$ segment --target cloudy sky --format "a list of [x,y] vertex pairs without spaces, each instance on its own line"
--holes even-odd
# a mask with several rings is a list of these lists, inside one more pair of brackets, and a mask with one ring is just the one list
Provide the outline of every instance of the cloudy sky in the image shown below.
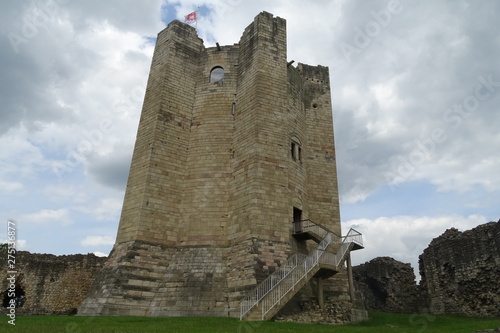
[[238,43],[242,31],[263,9],[287,20],[288,59],[313,65],[321,64],[330,67],[342,219],[345,232],[351,226],[364,233],[366,249],[352,255],[356,264],[379,256],[390,256],[416,266],[419,255],[432,239],[451,227],[465,230],[500,218],[500,119],[498,115],[500,103],[500,1],[430,1],[400,0],[386,1],[195,0],[177,1],[147,0],[28,0],[24,1],[2,1],[0,12],[0,219],[6,227],[0,227],[0,240],[6,240],[7,220],[17,221],[18,247],[32,252],[62,254],[97,252],[108,254],[114,244],[130,161],[156,35],[173,19],[181,19],[199,6],[198,33],[208,46]]

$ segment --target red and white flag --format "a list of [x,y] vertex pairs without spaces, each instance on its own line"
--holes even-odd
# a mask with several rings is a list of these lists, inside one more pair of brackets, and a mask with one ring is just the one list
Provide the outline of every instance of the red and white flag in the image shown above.
[[188,23],[192,23],[197,21],[197,12],[195,12],[197,11],[193,12],[185,16],[185,22]]

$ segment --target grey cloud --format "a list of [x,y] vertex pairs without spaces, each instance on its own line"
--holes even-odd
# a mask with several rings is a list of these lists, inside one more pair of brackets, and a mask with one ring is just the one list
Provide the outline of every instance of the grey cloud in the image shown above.
[[151,0],[138,2],[133,0],[114,0],[110,1],[88,0],[86,1],[70,1],[66,6],[70,14],[76,25],[85,25],[89,21],[107,21],[112,25],[123,31],[133,31],[146,36],[156,36],[156,34],[162,27],[160,11],[163,1],[161,0]]
[[[344,198],[360,191],[368,192],[387,183],[386,172],[395,172],[398,163],[389,163],[399,156],[406,158],[418,147],[419,142],[430,138],[435,129],[443,129],[448,138],[433,147],[432,158],[417,165],[414,177],[420,177],[432,182],[437,181],[434,169],[442,168],[450,173],[456,172],[450,165],[457,164],[464,168],[471,168],[490,154],[490,147],[500,144],[494,131],[500,126],[500,119],[496,116],[500,98],[500,87],[471,114],[454,121],[460,125],[458,129],[449,127],[454,124],[443,119],[445,112],[455,104],[462,103],[467,96],[473,96],[479,77],[492,74],[495,81],[500,82],[500,65],[497,60],[500,44],[496,33],[500,28],[500,24],[496,18],[500,10],[499,4],[464,1],[452,4],[443,1],[418,3],[400,1],[402,11],[393,17],[387,27],[382,27],[379,34],[372,38],[368,46],[359,49],[359,54],[352,54],[352,62],[348,65],[340,63],[335,80],[339,89],[332,91],[335,107],[337,155],[341,193]],[[375,21],[372,13],[384,9],[389,2],[374,2],[350,1],[344,3],[336,39],[354,45],[355,28],[363,29],[368,21]],[[392,133],[383,141],[365,131],[366,125],[378,117],[396,120],[405,133]],[[392,108],[377,105],[370,92],[371,87],[388,83],[392,78],[397,78],[393,93],[402,103]],[[361,92],[362,100],[357,102],[370,105],[370,114],[359,114],[353,101],[347,100],[342,96],[342,87],[348,84]],[[337,47],[337,59],[342,58],[341,50]],[[446,156],[448,163],[442,163],[441,156]]]
[[104,156],[100,156],[94,155],[89,157],[87,171],[91,178],[100,184],[113,189],[121,191],[124,191],[126,186],[130,166],[132,149],[129,147],[123,147],[119,145],[112,153]]
[[[44,3],[35,3],[11,2],[4,4],[0,16],[0,29],[3,35],[0,41],[0,61],[2,65],[0,80],[0,133],[5,133],[9,128],[16,127],[22,122],[31,130],[37,130],[37,124],[45,122],[65,123],[77,121],[71,106],[58,105],[58,94],[64,94],[65,99],[76,101],[76,93],[81,83],[89,73],[95,70],[100,60],[96,52],[83,48],[75,38],[79,29],[87,28],[91,21],[106,21],[125,31],[135,31],[145,35],[156,34],[162,27],[159,10],[163,1],[145,1],[138,6],[132,1],[84,1],[56,1]],[[67,25],[59,25],[54,21],[57,17],[66,21]],[[131,60],[139,55],[127,54]]]

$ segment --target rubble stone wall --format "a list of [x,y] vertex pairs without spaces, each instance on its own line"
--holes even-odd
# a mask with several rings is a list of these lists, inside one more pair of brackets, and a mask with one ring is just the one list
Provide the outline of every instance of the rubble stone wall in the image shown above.
[[415,277],[410,264],[405,264],[388,257],[379,257],[361,265],[353,267],[353,273],[357,297],[367,310],[408,313],[417,312],[429,312],[435,314],[453,314],[477,317],[500,317],[500,221],[487,223],[467,231],[461,232],[454,228],[446,230],[442,235],[432,240],[419,259],[421,280],[419,285],[416,284]]
[[469,316],[490,317],[500,317],[500,221],[487,223],[467,231],[461,232],[454,228],[446,230],[442,235],[434,239],[419,258],[420,272],[422,279],[421,283],[426,290],[430,300],[430,309],[432,313],[441,314],[457,314]]
[[[26,251],[18,251],[16,255],[16,285],[25,293],[26,301],[23,306],[15,312],[19,314],[31,314],[35,315],[52,314],[73,314],[85,298],[96,275],[102,268],[107,258],[98,257],[93,254],[82,254],[58,256],[49,254],[33,254]],[[3,299],[5,295],[4,291],[8,290],[7,270],[3,269],[0,285]],[[2,256],[6,253],[2,250]]]
[[401,262],[389,257],[378,257],[366,263],[353,267],[353,276],[355,283],[355,289],[366,309],[371,310],[376,310],[399,313],[406,313],[417,312],[425,304],[425,300],[416,283],[415,279],[415,275],[410,264]]
[[[491,222],[464,232],[452,228],[433,240],[420,257],[421,284],[417,286],[411,266],[388,257],[380,257],[352,268],[356,292],[356,302],[353,308],[402,313],[427,312],[438,314],[456,314],[483,317],[500,317],[500,235],[500,222]],[[17,284],[26,294],[26,303],[18,310],[18,314],[69,314],[75,312],[87,295],[94,279],[104,266],[107,258],[97,257],[93,254],[57,256],[49,254],[33,254],[21,250],[16,256]],[[311,284],[295,297],[293,301],[278,314],[278,319],[285,320],[332,323],[343,323],[352,320],[352,306],[345,290],[337,290],[331,286],[346,286],[337,279],[347,280],[346,272],[342,271],[325,282],[325,305],[322,310],[317,303],[315,284]],[[167,255],[173,249],[152,249],[143,244],[129,260],[131,268],[141,254],[147,257]],[[179,267],[187,280],[167,281],[163,288],[172,291],[177,289],[171,287],[192,281],[200,275],[187,267]],[[173,298],[185,300],[191,307],[200,300],[185,295],[181,297],[166,293],[164,298],[155,298],[155,303],[170,303]],[[137,300],[148,291],[145,284],[130,291]],[[215,252],[210,255],[200,248],[198,254],[193,252],[193,258],[217,259]],[[220,267],[212,273],[201,277],[223,282]],[[3,269],[0,286],[2,291],[8,289],[7,270]],[[123,271],[116,276],[129,280],[133,278]],[[216,303],[207,306],[214,309],[218,308]],[[202,287],[197,294],[205,292]],[[224,254],[220,248],[217,253]],[[153,265],[150,270],[156,269]]]

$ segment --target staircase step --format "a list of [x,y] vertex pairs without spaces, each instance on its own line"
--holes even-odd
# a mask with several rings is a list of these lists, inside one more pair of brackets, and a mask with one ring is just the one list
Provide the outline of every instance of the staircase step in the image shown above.
[[[341,238],[335,235],[327,229],[323,230],[327,232],[323,239],[311,230],[299,233],[295,233],[294,236],[299,239],[314,239],[321,247],[320,251],[327,251],[331,253],[335,253],[337,257],[324,257],[325,252],[319,252],[315,250],[305,259],[301,258],[302,262],[298,261],[294,261],[293,268],[289,271],[283,270],[275,275],[271,275],[270,279],[277,282],[269,290],[265,289],[265,294],[259,301],[257,305],[252,308],[243,316],[242,320],[251,321],[269,320],[300,290],[301,290],[312,277],[319,276],[326,278],[338,273],[346,257],[346,254],[355,249],[362,248],[362,242],[359,237],[361,234],[352,229],[344,239],[345,243],[339,243]],[[302,265],[307,262],[309,265],[315,263],[314,266],[297,281],[293,280],[295,275],[290,273],[297,269],[296,273],[302,272]],[[265,304],[266,300],[273,302],[278,299],[278,303],[274,304],[262,318],[262,308]],[[360,244],[354,244],[354,242],[345,242],[352,239],[350,235],[351,231],[357,234],[353,235],[358,239]],[[283,295],[275,295],[279,290],[285,291]],[[298,256],[296,255],[288,260],[297,260]],[[313,227],[325,228],[319,224]],[[321,258],[328,259],[321,262]],[[319,258],[319,263],[314,261]]]
[[320,267],[316,266],[308,273],[296,284],[294,288],[290,290],[283,296],[278,304],[271,309],[268,313],[264,315],[264,320],[270,320],[277,314],[281,308],[287,304],[289,300],[293,298],[297,293],[299,291],[303,288],[316,273]]

